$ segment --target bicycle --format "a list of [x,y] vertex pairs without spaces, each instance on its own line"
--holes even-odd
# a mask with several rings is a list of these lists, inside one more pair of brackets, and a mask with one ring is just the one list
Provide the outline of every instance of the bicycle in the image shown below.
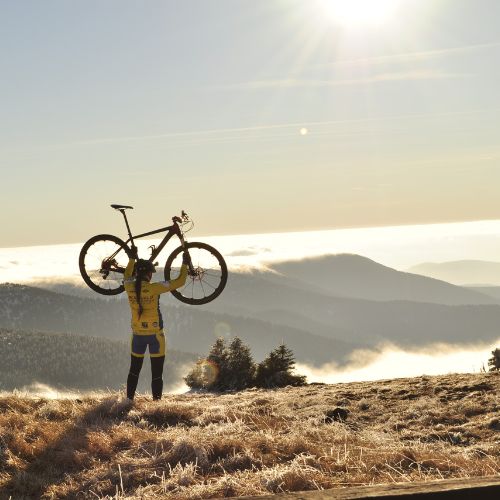
[[199,242],[188,243],[183,235],[194,227],[194,223],[183,210],[181,216],[172,217],[173,225],[133,236],[127,218],[125,211],[134,207],[123,205],[112,204],[111,207],[118,211],[123,215],[129,238],[125,241],[115,236],[108,234],[100,234],[89,239],[82,247],[79,257],[79,268],[84,281],[93,290],[104,295],[118,295],[124,291],[123,278],[124,272],[128,262],[133,256],[134,239],[140,238],[166,232],[165,236],[157,246],[150,245],[151,255],[148,260],[156,266],[158,263],[154,261],[173,236],[177,236],[181,244],[168,256],[164,269],[164,275],[166,282],[174,279],[180,272],[183,251],[188,254],[188,276],[185,286],[171,292],[174,297],[187,304],[198,305],[207,303],[215,299],[223,290],[227,282],[228,273],[225,261],[221,254],[214,248],[207,244]]

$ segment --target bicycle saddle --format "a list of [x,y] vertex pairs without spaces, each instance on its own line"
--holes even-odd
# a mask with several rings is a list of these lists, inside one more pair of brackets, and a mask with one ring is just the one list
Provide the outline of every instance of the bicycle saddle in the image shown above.
[[118,210],[127,209],[133,209],[133,207],[131,206],[120,205],[116,204],[112,204],[111,207]]

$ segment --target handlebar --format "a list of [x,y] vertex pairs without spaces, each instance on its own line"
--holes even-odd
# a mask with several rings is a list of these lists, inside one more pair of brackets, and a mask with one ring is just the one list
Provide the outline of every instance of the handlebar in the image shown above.
[[181,216],[182,217],[176,216],[172,217],[172,221],[175,223],[177,223],[182,224],[180,223],[186,222],[190,220],[188,214],[183,210],[182,209]]

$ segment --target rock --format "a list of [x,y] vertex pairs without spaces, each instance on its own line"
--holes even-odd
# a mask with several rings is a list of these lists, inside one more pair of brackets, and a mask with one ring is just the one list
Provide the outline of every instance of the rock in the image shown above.
[[325,420],[324,418],[325,423],[332,423],[336,421],[341,422],[346,420],[350,412],[346,408],[340,407],[336,407],[335,409],[329,410],[325,413]]
[[500,419],[496,418],[492,418],[494,419],[491,419],[488,425],[489,428],[496,431],[500,431]]

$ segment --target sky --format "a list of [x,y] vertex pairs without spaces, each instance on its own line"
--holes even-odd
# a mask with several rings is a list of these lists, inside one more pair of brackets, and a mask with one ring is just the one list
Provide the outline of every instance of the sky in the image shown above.
[[[498,30],[500,2],[493,0],[336,0],[151,0],[144,2],[121,0],[69,2],[65,0],[0,1],[0,170],[2,182],[0,248],[77,243],[99,233],[123,234],[122,217],[108,207],[112,202],[134,205],[131,221],[136,233],[163,226],[183,208],[196,220],[198,235],[225,235],[499,219],[500,143],[499,139],[500,37]],[[345,10],[346,3],[359,4],[355,12]]]

